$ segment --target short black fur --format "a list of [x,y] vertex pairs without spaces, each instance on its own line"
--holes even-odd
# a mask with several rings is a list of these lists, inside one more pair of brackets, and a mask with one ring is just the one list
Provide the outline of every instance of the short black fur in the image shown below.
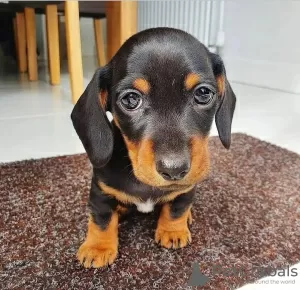
[[[220,57],[209,52],[204,45],[188,33],[176,29],[166,28],[157,28],[143,31],[133,36],[125,42],[118,52],[106,66],[97,70],[92,80],[75,106],[71,116],[75,128],[84,146],[93,167],[93,179],[89,203],[95,222],[103,229],[119,202],[104,194],[98,187],[98,181],[103,182],[109,186],[145,201],[149,199],[158,199],[177,189],[184,189],[178,185],[164,188],[151,186],[140,181],[133,173],[133,168],[124,139],[124,135],[131,141],[137,143],[146,138],[150,138],[153,142],[154,153],[158,156],[164,156],[170,153],[179,155],[183,152],[189,152],[189,138],[195,135],[204,137],[208,136],[214,116],[221,141],[227,149],[230,145],[231,124],[235,107],[235,96],[227,80],[224,65]],[[185,77],[190,73],[197,73],[200,77],[200,82],[207,84],[217,92],[218,88],[216,80],[217,76],[223,76],[225,83],[225,92],[221,95],[217,95],[211,105],[205,108],[198,108],[192,101],[193,90],[188,90],[184,87]],[[118,103],[121,92],[132,87],[132,82],[137,78],[145,79],[151,86],[150,92],[143,97],[143,109],[133,114],[122,109]],[[192,203],[193,191],[189,191],[174,200],[171,204],[172,214],[177,217]],[[107,92],[106,110],[110,111],[114,116],[116,122],[109,123],[105,111],[99,104],[99,94],[102,90]]]

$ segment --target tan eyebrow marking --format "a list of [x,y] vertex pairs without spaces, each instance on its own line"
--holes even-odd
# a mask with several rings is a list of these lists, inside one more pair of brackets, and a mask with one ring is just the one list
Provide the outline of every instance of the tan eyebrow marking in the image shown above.
[[191,89],[196,85],[198,84],[200,80],[200,76],[198,74],[194,73],[189,73],[186,77],[184,83],[186,90],[190,90]]
[[150,85],[148,81],[142,78],[138,78],[133,81],[133,87],[138,90],[144,94],[148,94],[150,90]]

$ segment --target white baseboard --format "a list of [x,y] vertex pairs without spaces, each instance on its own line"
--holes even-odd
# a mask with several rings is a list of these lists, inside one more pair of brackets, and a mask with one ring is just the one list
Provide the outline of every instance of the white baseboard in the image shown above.
[[225,57],[227,56],[223,57],[228,77],[232,81],[243,83],[251,85],[255,85],[284,91],[292,93],[300,93],[300,64],[280,63],[276,63],[264,61],[239,58]]

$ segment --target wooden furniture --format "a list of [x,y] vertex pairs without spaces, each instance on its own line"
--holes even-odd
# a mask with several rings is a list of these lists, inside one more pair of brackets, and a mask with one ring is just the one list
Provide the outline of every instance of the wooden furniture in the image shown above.
[[76,103],[78,98],[79,98],[83,91],[83,72],[81,52],[80,31],[79,22],[79,18],[78,1],[66,1],[65,6],[65,16],[67,45],[68,65],[69,69],[70,79],[72,94],[72,102]]
[[[116,52],[125,40],[136,32],[136,21],[137,5],[136,1],[64,1],[16,1],[8,3],[17,13],[14,21],[15,33],[15,37],[17,40],[17,50],[19,70],[22,73],[28,70],[29,78],[32,82],[38,79],[37,67],[35,13],[46,13],[46,24],[48,55],[50,82],[53,86],[60,83],[60,65],[58,23],[58,13],[64,13],[65,17],[67,48],[68,65],[72,95],[72,102],[75,103],[83,92],[83,73],[81,51],[79,17],[92,17],[94,22],[95,39],[99,66],[103,66]],[[107,56],[105,55],[104,44],[101,25],[101,19],[106,16],[107,20]]]
[[[27,56],[28,64],[28,70],[29,80],[32,81],[37,81],[38,79],[37,62],[37,52],[36,35],[35,16],[35,12],[33,8],[26,7],[24,10],[25,21],[26,37]],[[16,28],[19,29],[19,27]]]
[[46,5],[46,29],[47,37],[48,59],[50,79],[50,83],[53,85],[57,85],[60,84],[60,63],[59,40],[59,35],[58,18],[57,5],[53,4],[48,4],[50,5]]
[[94,27],[95,39],[97,55],[98,62],[99,66],[103,66],[105,65],[107,61],[106,59],[106,55],[104,47],[105,47],[104,42],[103,30],[101,20],[96,18],[92,21],[94,21]]
[[23,73],[27,71],[27,63],[26,42],[26,37],[25,24],[25,20],[24,13],[20,12],[16,12],[15,25],[15,39],[17,39],[17,48],[16,50],[18,62],[19,72]]
[[136,32],[137,22],[137,1],[107,1],[106,4],[107,28],[107,54],[109,59],[116,53],[119,48],[124,42],[127,39]]

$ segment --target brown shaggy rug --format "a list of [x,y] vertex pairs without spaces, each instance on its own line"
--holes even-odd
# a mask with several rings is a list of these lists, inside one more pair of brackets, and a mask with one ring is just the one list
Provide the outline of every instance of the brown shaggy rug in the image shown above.
[[[300,223],[300,157],[296,154],[243,134],[233,134],[231,151],[223,149],[218,138],[211,138],[210,143],[212,165],[210,177],[198,185],[198,193],[193,207],[192,244],[185,248],[177,250],[169,250],[159,247],[153,240],[157,217],[157,213],[144,214],[134,213],[120,223],[119,240],[119,255],[114,265],[104,269],[85,269],[76,261],[76,252],[84,238],[87,226],[87,200],[90,184],[91,168],[85,154],[10,163],[0,165],[0,289],[177,289],[190,289],[191,281],[192,268],[198,265],[202,273],[209,279],[201,289],[234,289],[269,273],[256,270],[259,268],[281,268],[300,261],[299,227]],[[216,266],[224,270],[235,266],[244,271],[238,274],[215,272]]]

